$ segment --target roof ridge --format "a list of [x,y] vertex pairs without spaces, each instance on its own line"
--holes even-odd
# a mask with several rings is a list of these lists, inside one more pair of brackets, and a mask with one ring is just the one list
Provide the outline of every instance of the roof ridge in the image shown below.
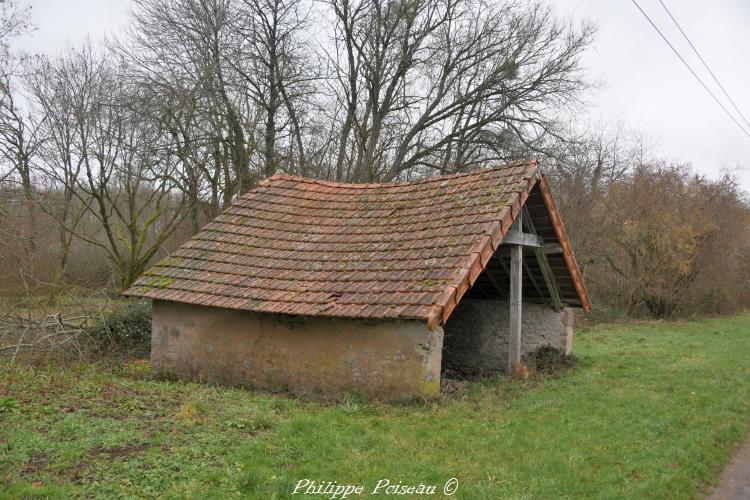
[[290,180],[333,187],[364,189],[388,187],[397,187],[435,182],[467,176],[492,172],[527,165],[537,167],[537,159],[530,159],[505,164],[501,166],[484,168],[477,169],[465,172],[459,172],[437,176],[401,182],[367,183],[349,183],[318,179],[314,178],[279,172],[263,180],[259,181],[258,186],[264,186],[275,180]]

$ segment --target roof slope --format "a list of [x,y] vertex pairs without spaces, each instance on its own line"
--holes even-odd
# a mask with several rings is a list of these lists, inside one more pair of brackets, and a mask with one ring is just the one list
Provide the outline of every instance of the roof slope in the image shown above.
[[[496,249],[540,176],[535,161],[493,169],[397,184],[342,184],[278,174],[264,181],[243,196],[184,245],[137,280],[126,295],[234,309],[274,313],[369,318],[424,318],[432,328],[445,321],[465,291],[473,284]],[[580,277],[574,259],[571,273]]]

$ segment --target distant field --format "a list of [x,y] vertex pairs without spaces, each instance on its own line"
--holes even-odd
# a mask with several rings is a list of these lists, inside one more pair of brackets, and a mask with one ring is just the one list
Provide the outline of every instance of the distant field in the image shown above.
[[290,496],[297,482],[304,479],[360,485],[369,493],[382,478],[405,485],[436,485],[439,498],[448,478],[458,479],[456,498],[623,498],[660,497],[687,498],[700,496],[706,483],[717,477],[736,445],[746,434],[750,417],[750,314],[695,322],[604,325],[577,335],[575,347],[581,366],[560,378],[524,382],[502,378],[471,385],[465,399],[447,397],[419,404],[399,405],[366,404],[353,397],[343,404],[331,405],[239,390],[152,380],[146,362],[110,368],[87,364],[40,369],[0,366],[0,478],[1,496],[168,497],[221,497],[269,498]]

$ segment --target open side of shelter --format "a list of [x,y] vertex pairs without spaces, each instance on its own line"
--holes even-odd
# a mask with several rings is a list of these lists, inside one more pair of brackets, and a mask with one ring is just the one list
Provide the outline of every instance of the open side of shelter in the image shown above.
[[507,371],[520,362],[522,356],[544,345],[553,345],[569,354],[572,350],[574,318],[573,308],[589,309],[590,305],[582,283],[560,219],[545,178],[540,178],[524,201],[521,209],[502,241],[484,266],[483,270],[455,307],[444,326],[443,366],[452,372],[460,374],[478,374],[501,370]]
[[571,350],[572,307],[589,308],[588,298],[548,184],[533,161],[496,168],[405,183],[381,184],[341,184],[276,174],[242,197],[166,260],[161,261],[134,284],[125,294],[154,299],[152,364],[157,373],[188,379],[331,397],[355,391],[368,398],[394,399],[437,394],[444,369],[467,373],[510,369],[520,361],[521,355],[544,343]]

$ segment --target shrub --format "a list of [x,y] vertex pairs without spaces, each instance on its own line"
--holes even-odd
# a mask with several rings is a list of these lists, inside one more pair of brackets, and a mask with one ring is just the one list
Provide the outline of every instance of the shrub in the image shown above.
[[100,348],[114,348],[120,351],[141,351],[146,352],[150,349],[151,327],[151,318],[152,308],[150,302],[142,301],[117,308],[103,315],[102,319],[88,329],[87,334],[98,343]]

